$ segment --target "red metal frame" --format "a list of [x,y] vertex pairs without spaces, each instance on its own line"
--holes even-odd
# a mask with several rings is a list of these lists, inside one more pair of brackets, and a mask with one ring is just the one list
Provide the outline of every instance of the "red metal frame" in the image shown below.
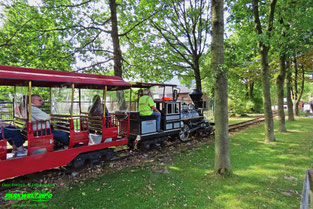
[[[102,138],[101,142],[103,142],[108,138],[112,138],[113,141],[117,139],[118,135],[118,127],[116,118],[115,114],[110,114],[110,116],[102,117]],[[108,123],[107,125],[107,120],[109,120]]]
[[7,148],[7,140],[3,138],[4,139],[0,140],[0,160],[6,160]]
[[[50,130],[50,133],[47,132],[47,125],[49,121],[38,121],[34,124],[37,126],[37,131],[33,131],[33,123],[29,122],[27,124],[28,151],[27,155],[33,155],[34,152],[41,150],[45,152],[49,152],[53,151],[54,142],[53,140],[53,136]],[[41,124],[41,127],[44,122],[46,124],[45,129],[39,130],[38,128],[38,124]],[[38,136],[40,132],[42,132],[41,134],[41,136]],[[42,134],[43,132],[45,135]]]
[[114,146],[116,146],[128,144],[128,138],[126,137],[119,140],[94,145],[84,146],[56,151],[39,154],[18,158],[11,159],[0,161],[0,166],[1,170],[0,175],[0,180],[28,174],[45,170],[67,165],[69,163],[77,156],[82,153],[108,148]]
[[7,149],[7,141],[4,136],[4,128],[2,128],[2,140],[0,140],[0,160],[4,160],[6,159]]
[[[88,132],[88,124],[87,120],[79,119],[70,119],[70,137],[69,148],[71,148],[75,146],[77,144],[83,143],[84,145],[88,145],[89,141]],[[74,127],[74,120],[76,120],[76,127]]]
[[127,121],[125,120],[119,121],[119,135],[125,136],[129,136],[130,130],[130,114],[127,114]]
[[[7,139],[0,140],[0,158],[5,160],[0,160],[0,180],[45,170],[66,165],[72,161],[75,157],[82,153],[99,150],[115,146],[124,145],[128,144],[128,138],[130,130],[130,115],[127,121],[117,121],[114,115],[112,127],[105,127],[106,119],[103,117],[103,130],[102,134],[103,138],[112,138],[112,141],[93,145],[88,145],[89,141],[88,134],[88,122],[80,119],[74,123],[74,119],[70,119],[70,141],[68,149],[53,151],[53,135],[47,133],[43,136],[35,136],[39,134],[33,130],[31,121],[27,123],[28,147],[28,156],[17,158],[6,159],[7,151]],[[0,85],[23,86],[28,86],[30,80],[33,86],[46,87],[59,87],[66,86],[71,87],[73,83],[78,88],[82,88],[103,89],[106,85],[108,90],[118,90],[131,88],[131,84],[127,83],[121,78],[113,76],[95,75],[69,72],[45,70],[28,68],[5,66],[0,66]],[[82,143],[87,146],[72,147],[78,143]],[[34,152],[41,149],[46,149],[46,153]],[[78,125],[80,127],[74,127],[74,124]],[[41,131],[47,131],[46,129]],[[122,136],[120,139],[118,136]],[[38,131],[38,122],[37,129]]]

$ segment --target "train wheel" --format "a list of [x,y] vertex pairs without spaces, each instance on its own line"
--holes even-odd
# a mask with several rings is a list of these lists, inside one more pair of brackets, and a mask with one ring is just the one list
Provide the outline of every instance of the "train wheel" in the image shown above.
[[189,134],[190,130],[188,125],[186,124],[185,123],[179,134],[179,139],[183,142],[187,141],[189,137]]
[[77,157],[73,160],[71,165],[75,168],[78,168],[83,166],[85,162],[85,159],[81,157],[77,156],[79,157]]

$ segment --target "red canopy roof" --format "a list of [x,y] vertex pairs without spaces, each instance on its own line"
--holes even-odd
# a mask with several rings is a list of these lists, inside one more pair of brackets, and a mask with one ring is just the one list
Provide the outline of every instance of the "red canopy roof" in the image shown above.
[[106,86],[108,86],[108,90],[113,90],[129,88],[131,85],[123,80],[122,78],[115,76],[110,76],[90,74],[79,73],[60,71],[47,70],[28,68],[8,66],[0,66],[0,85],[9,85],[26,86],[28,85],[28,81],[32,81],[32,86],[49,87],[61,87],[66,86],[70,87],[73,83],[78,88],[87,88],[102,89]]

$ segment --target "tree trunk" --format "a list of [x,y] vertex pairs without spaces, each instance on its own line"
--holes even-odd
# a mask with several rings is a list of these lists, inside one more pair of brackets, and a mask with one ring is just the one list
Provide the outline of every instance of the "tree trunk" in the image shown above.
[[109,0],[110,9],[111,13],[111,18],[112,26],[111,35],[113,44],[114,62],[114,75],[117,76],[122,77],[122,56],[120,48],[118,32],[118,24],[117,20],[116,7],[117,5],[115,0]]
[[250,82],[252,83],[247,83],[245,84],[246,90],[246,99],[253,99],[253,92],[254,86],[254,82]]
[[201,77],[200,73],[199,58],[197,55],[194,55],[194,60],[193,58],[194,64],[194,73],[196,84],[196,88],[201,91],[202,91]]
[[247,83],[245,84],[246,90],[246,99],[250,98],[249,97],[249,84]]
[[290,64],[291,63],[287,62],[287,80],[286,84],[287,92],[287,98],[288,114],[288,121],[294,121],[293,106],[291,94],[292,93],[291,88],[292,82]]
[[[262,81],[263,101],[265,121],[265,142],[272,142],[276,141],[274,134],[274,129],[273,116],[271,107],[270,88],[270,76],[268,62],[268,53],[270,46],[264,43],[261,39],[258,44],[262,62]],[[255,27],[256,33],[259,35],[263,34],[262,29],[262,25],[260,19],[258,6],[259,0],[252,0],[252,4]],[[269,40],[270,34],[273,28],[273,24],[276,2],[277,4],[277,0],[272,0],[270,4],[270,8],[269,12],[267,29],[266,32],[266,36]]]
[[253,96],[254,84],[254,82],[251,82],[249,86],[250,87],[249,91],[249,95],[250,99],[253,99],[254,94]]
[[223,15],[224,11],[224,0],[211,0],[212,34],[212,60],[211,67],[213,71],[214,79],[214,83],[215,117],[215,172],[222,175],[231,175],[231,167],[229,149],[229,143],[228,120],[228,86],[227,73],[224,67],[224,38],[223,40],[224,32],[224,19]]
[[296,54],[293,61],[294,61],[295,78],[294,83],[294,90],[292,99],[293,101],[293,105],[294,105],[293,107],[294,115],[299,116],[299,110],[298,106],[299,104],[297,103],[298,99],[298,66]]
[[272,107],[271,103],[270,90],[270,79],[268,63],[268,48],[263,45],[262,47],[261,45],[262,68],[262,82],[263,102],[264,109],[265,123],[265,142],[267,142],[267,143],[276,141],[274,134],[274,129],[273,116],[271,107]]
[[286,71],[286,63],[285,65],[286,59],[286,55],[284,54],[280,56],[280,73],[278,77],[277,78],[277,89],[278,107],[278,131],[281,132],[285,132],[287,131],[285,123],[284,103],[284,83]]
[[[301,88],[300,93],[297,100],[297,107],[299,107],[300,101],[302,97],[304,89],[305,74],[305,71],[303,66],[301,67],[302,73]],[[298,110],[298,115],[299,113],[299,108],[297,108]]]

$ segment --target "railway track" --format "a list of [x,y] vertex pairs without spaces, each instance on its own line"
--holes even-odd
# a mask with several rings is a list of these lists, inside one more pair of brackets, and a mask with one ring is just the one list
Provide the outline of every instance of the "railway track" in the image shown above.
[[233,132],[237,130],[239,130],[248,126],[260,123],[260,122],[264,122],[265,118],[261,116],[262,117],[259,117],[249,120],[233,124],[230,124],[229,127],[229,132]]
[[[263,115],[256,117],[253,119],[229,125],[229,132],[233,132],[237,130],[241,130],[242,129],[248,127],[252,125],[258,124],[265,121],[264,115]],[[273,111],[273,117],[277,116],[277,111]]]
[[[88,174],[83,173],[87,173],[91,170],[99,170],[96,174],[97,176],[106,172],[106,170],[110,169],[112,164],[119,163],[125,161],[125,167],[132,166],[130,161],[130,165],[126,165],[129,159],[138,158],[146,158],[147,155],[150,160],[156,157],[161,153],[157,149],[168,150],[173,149],[172,147],[180,146],[184,146],[184,144],[190,143],[196,138],[198,138],[200,142],[203,137],[193,137],[185,142],[181,142],[178,140],[170,142],[166,146],[162,147],[156,147],[158,148],[151,151],[137,151],[139,150],[132,151],[125,147],[122,149],[115,151],[117,156],[110,160],[104,160],[97,164],[87,164],[82,167],[78,168],[62,167],[44,171],[15,178],[6,180],[0,183],[11,184],[21,184],[36,183],[43,184],[45,183],[58,185],[59,182],[64,181],[73,182],[71,181],[78,182],[83,179],[88,178]],[[260,116],[250,120],[229,125],[229,132],[237,132],[248,127],[252,125],[259,124],[265,120],[263,116]],[[3,194],[5,194],[5,191],[9,191],[13,189],[9,187],[0,187],[0,205],[3,200]],[[19,188],[14,187],[15,191]],[[20,188],[21,190],[26,189],[24,188]]]

